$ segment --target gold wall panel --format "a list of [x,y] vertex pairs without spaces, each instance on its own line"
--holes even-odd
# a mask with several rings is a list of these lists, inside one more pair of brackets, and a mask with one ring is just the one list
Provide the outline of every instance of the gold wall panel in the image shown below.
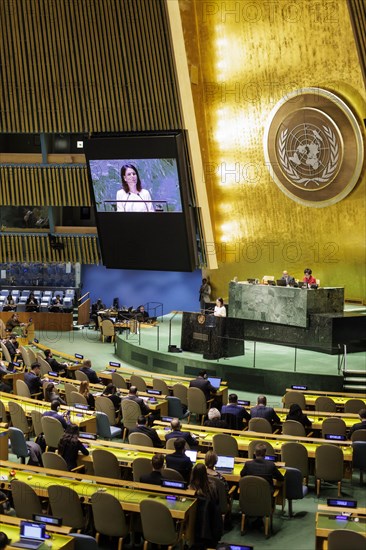
[[328,1],[299,0],[295,2],[276,0],[271,2],[180,0],[188,61],[191,65],[199,68],[197,84],[192,84],[214,229],[215,243],[208,243],[217,254],[220,269],[208,273],[215,293],[227,297],[229,280],[236,276],[240,280],[267,275],[279,277],[284,269],[301,279],[304,268],[310,267],[323,286],[345,286],[346,298],[365,298],[366,185],[365,166],[356,187],[345,199],[329,207],[314,209],[296,203],[281,192],[271,178],[265,165],[262,142],[265,124],[274,105],[283,97],[295,90],[308,87],[321,87],[338,95],[349,105],[359,122],[365,139],[365,130],[362,123],[366,110],[366,95],[346,0]]

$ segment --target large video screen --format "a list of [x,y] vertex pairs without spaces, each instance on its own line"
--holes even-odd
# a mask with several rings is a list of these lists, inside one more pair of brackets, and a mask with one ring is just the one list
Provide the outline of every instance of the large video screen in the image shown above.
[[107,159],[90,161],[90,170],[97,212],[138,212],[142,213],[151,212],[182,212],[182,204],[181,200],[177,162],[176,158],[148,159]]
[[177,271],[191,271],[197,267],[196,232],[192,210],[192,188],[190,177],[189,162],[184,131],[165,133],[136,133],[110,136],[102,135],[94,135],[86,142],[86,154],[88,166],[88,173],[94,200],[98,231],[104,265],[113,268],[162,270]]

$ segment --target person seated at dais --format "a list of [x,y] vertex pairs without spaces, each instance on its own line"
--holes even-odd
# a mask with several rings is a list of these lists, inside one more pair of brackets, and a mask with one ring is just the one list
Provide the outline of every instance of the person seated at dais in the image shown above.
[[45,359],[50,366],[52,372],[56,372],[60,375],[65,375],[65,368],[69,365],[65,362],[66,363],[61,363],[56,360],[53,356],[51,349],[48,349],[44,350]]
[[207,402],[210,398],[212,394],[216,394],[217,390],[211,384],[209,380],[207,380],[207,371],[203,369],[199,371],[198,377],[190,382],[190,387],[198,388],[198,389],[202,390],[205,396]]
[[85,456],[89,455],[88,449],[80,442],[79,437],[79,428],[74,425],[69,425],[66,429],[64,434],[59,442],[58,449],[58,454],[63,457],[67,464],[69,472],[70,471],[77,467],[77,462],[79,451]]
[[186,442],[184,438],[178,437],[174,442],[175,453],[169,454],[166,455],[166,461],[167,467],[178,471],[183,477],[187,482],[189,478],[192,468],[192,463],[189,457],[185,453],[185,446]]
[[306,268],[304,271],[304,275],[303,282],[307,283],[308,287],[309,286],[313,284],[316,284],[316,280],[312,275],[312,271],[310,268]]
[[39,305],[38,301],[33,292],[31,292],[26,302],[25,307],[26,312],[35,312],[39,311]]
[[55,400],[51,402],[51,410],[44,412],[42,416],[45,417],[49,416],[53,418],[54,418],[60,422],[64,430],[71,424],[70,419],[70,411],[68,410],[61,414],[59,412],[60,403],[59,400],[55,399]]
[[140,409],[142,415],[146,416],[150,413],[150,409],[147,404],[146,404],[142,398],[138,397],[137,387],[135,386],[130,386],[128,395],[122,399],[122,401],[127,400],[131,400],[135,402],[139,405]]

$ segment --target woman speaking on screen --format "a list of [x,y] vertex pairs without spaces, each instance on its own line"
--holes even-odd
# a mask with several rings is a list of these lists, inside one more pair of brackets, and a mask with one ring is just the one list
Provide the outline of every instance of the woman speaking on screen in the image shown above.
[[117,208],[117,212],[154,212],[151,196],[148,190],[142,188],[141,180],[140,179],[137,168],[131,164],[124,164],[121,169],[122,190],[121,188],[116,194]]

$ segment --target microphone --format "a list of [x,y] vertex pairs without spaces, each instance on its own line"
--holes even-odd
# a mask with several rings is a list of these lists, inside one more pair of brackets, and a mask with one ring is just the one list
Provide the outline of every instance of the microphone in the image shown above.
[[141,197],[140,193],[137,193],[137,195],[144,203],[147,211],[149,211],[146,201]]

